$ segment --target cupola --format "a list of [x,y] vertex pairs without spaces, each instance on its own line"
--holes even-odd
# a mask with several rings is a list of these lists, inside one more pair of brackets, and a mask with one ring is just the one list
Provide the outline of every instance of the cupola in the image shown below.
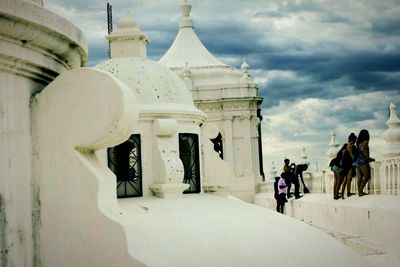
[[336,141],[336,136],[335,132],[332,131],[331,136],[331,140],[329,144],[329,147],[327,153],[326,152],[328,159],[328,165],[330,161],[331,160],[336,157],[338,151],[339,145]]
[[147,54],[147,45],[149,44],[149,40],[144,33],[141,32],[138,24],[132,17],[130,12],[128,11],[125,15],[117,24],[116,30],[106,37],[110,41],[111,58],[126,57],[137,57],[146,58]]
[[382,136],[384,140],[385,140],[387,144],[384,153],[385,157],[390,157],[400,155],[400,120],[397,115],[396,106],[393,102],[389,106],[389,118],[387,122],[386,123],[388,127],[388,129],[384,132]]

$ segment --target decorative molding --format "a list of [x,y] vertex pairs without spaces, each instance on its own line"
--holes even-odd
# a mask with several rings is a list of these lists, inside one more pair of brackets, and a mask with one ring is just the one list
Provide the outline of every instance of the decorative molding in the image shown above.
[[223,105],[223,109],[226,110],[249,110],[250,108],[250,106],[249,101],[244,100],[244,101],[224,101]]
[[[0,70],[12,73],[16,75],[23,76],[37,81],[42,83],[46,85],[52,81],[58,76],[59,72],[52,69],[42,67],[35,64],[30,61],[25,60],[12,56],[7,56],[0,53]],[[56,66],[56,70],[61,70],[63,65],[58,65],[60,66]]]
[[195,103],[197,108],[198,108],[204,112],[209,113],[207,112],[211,112],[222,111],[222,107],[221,103],[215,102],[212,102],[208,103]]
[[[60,64],[65,66],[68,69],[76,68],[84,65],[87,61],[87,44],[82,32],[71,23],[36,4],[24,1],[4,0],[0,8],[0,26],[1,30],[0,37],[3,41],[8,41],[15,46],[23,47],[34,51],[37,53],[41,53],[46,57],[51,57]],[[39,61],[30,62],[31,65],[37,65],[38,68],[44,68],[43,63]],[[9,51],[0,50],[3,55]],[[24,57],[24,60],[28,61],[30,60]],[[52,70],[57,72],[59,70]]]

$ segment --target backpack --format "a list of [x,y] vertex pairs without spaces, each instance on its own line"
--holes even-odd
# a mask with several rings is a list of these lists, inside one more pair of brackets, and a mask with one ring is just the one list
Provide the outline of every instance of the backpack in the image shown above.
[[329,167],[333,167],[334,165],[338,165],[337,161],[339,160],[335,157],[335,158],[332,159],[329,164]]
[[339,164],[340,166],[341,167],[346,170],[350,169],[352,166],[353,160],[346,148],[345,150],[342,151]]

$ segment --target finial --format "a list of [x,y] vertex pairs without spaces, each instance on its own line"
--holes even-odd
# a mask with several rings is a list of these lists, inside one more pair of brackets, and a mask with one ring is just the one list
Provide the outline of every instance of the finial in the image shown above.
[[389,109],[390,113],[389,114],[389,118],[387,122],[386,123],[390,129],[391,128],[394,126],[394,125],[399,123],[400,121],[400,120],[397,115],[396,106],[392,101],[390,105],[389,104]]
[[241,69],[246,72],[248,72],[249,66],[246,61],[246,58],[243,58],[243,62],[241,66]]
[[135,20],[133,18],[132,14],[130,10],[128,10],[123,17],[119,20],[117,24],[117,28],[131,28],[138,29],[139,27],[139,26]]
[[251,76],[248,70],[249,70],[249,66],[246,61],[246,58],[243,58],[243,62],[241,66],[241,67],[243,74],[243,78],[250,78]]
[[191,7],[193,7],[186,1],[188,0],[184,0],[182,5],[181,6],[181,13],[183,17],[189,17],[191,11]]
[[141,32],[138,23],[134,19],[129,9],[122,18],[118,21],[117,25],[116,30],[112,32],[106,37],[110,43],[110,53],[111,58],[124,57],[137,57],[146,58],[147,47],[149,40],[143,32]]
[[336,134],[333,130],[331,133],[331,140],[330,145],[336,145]]

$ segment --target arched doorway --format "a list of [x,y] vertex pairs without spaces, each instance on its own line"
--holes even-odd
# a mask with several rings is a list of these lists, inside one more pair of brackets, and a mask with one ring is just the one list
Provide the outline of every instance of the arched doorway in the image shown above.
[[108,165],[111,170],[115,173],[117,180],[117,197],[120,198],[135,197],[139,197],[143,196],[142,181],[141,151],[140,134],[134,134],[125,142],[117,146],[108,149]]

